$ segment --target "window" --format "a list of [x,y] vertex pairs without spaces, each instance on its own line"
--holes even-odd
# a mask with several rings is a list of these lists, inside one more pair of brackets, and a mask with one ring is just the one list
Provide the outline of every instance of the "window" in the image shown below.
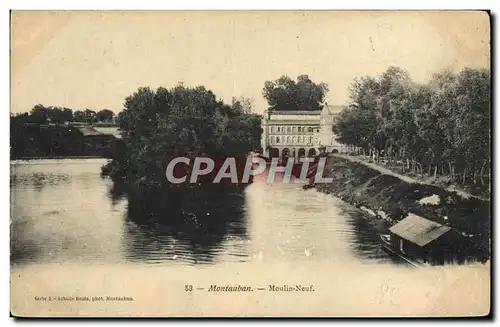
[[296,136],[293,136],[292,140],[293,144],[296,144],[297,140]]
[[290,136],[287,136],[287,142],[286,140],[287,144],[290,144],[291,139]]
[[277,127],[277,132],[280,133],[281,132],[281,128],[279,127]]
[[313,128],[312,127],[308,127],[308,132],[313,132]]
[[273,144],[275,143],[275,138],[276,137],[272,136],[270,138],[270,143]]
[[287,127],[287,133],[290,133],[291,132],[291,128],[289,127]]
[[276,138],[276,144],[279,144],[280,142],[280,138],[278,135]]
[[292,132],[295,133],[296,133],[297,129],[296,126],[293,126],[292,128]]
[[270,132],[273,133],[274,133],[274,126],[271,126],[270,128]]

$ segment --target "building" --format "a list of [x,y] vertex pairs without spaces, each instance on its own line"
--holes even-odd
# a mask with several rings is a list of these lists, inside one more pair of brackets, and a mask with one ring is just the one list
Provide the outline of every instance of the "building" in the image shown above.
[[414,214],[410,213],[407,217],[400,221],[389,229],[390,234],[391,246],[394,250],[409,257],[433,264],[443,264],[443,263],[461,259],[458,255],[463,254],[460,250],[460,239],[458,234],[448,226],[443,225]]
[[333,121],[336,114],[340,112],[342,106],[335,106],[325,105],[322,110],[316,111],[265,111],[262,120],[262,129],[261,144],[264,156],[269,157],[295,157],[314,156],[320,152],[320,148],[324,148],[328,152],[343,152],[344,146],[336,142],[336,137],[332,130]]
[[113,154],[115,149],[117,140],[121,139],[121,135],[118,127],[112,126],[108,127],[90,126],[85,126],[81,127],[76,127],[76,129],[79,133],[81,138],[82,148],[81,150],[83,155],[96,156],[103,156],[107,157]]

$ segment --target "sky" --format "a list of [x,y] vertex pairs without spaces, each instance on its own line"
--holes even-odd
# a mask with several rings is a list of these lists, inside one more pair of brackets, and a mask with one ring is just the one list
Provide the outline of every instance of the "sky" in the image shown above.
[[110,109],[117,113],[122,110],[125,98],[142,86],[171,88],[181,81],[187,86],[203,85],[225,101],[230,103],[232,96],[252,97],[257,114],[268,108],[261,92],[265,82],[286,74],[293,78],[305,73],[315,82],[326,82],[330,88],[325,100],[331,105],[342,105],[348,102],[348,87],[354,78],[367,75],[377,76],[390,66],[397,66],[407,70],[415,81],[425,83],[433,73],[445,69],[459,70],[464,67],[490,68],[490,17],[484,12],[395,12],[261,11],[246,12],[126,11],[12,11],[11,23],[11,113],[27,112],[36,104],[63,106],[75,109]]

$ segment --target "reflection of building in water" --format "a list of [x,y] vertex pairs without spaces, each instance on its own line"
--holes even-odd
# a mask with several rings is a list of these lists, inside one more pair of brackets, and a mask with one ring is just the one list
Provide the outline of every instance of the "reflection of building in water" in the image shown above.
[[262,121],[263,132],[261,138],[261,144],[265,157],[290,156],[296,157],[313,156],[318,154],[321,147],[325,147],[327,152],[342,152],[344,146],[337,142],[332,129],[333,120],[336,114],[341,110],[342,106],[335,106],[325,105],[321,111],[265,111]]

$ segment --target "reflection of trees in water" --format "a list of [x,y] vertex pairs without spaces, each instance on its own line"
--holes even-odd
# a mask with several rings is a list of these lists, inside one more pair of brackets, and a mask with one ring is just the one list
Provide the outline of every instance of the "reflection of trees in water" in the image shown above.
[[339,207],[343,216],[348,217],[347,222],[351,225],[353,232],[355,238],[352,243],[355,254],[364,258],[371,258],[375,259],[386,258],[387,254],[382,249],[379,239],[379,235],[383,230],[387,228],[384,221],[380,220],[376,220],[366,219],[365,214],[358,209],[347,204],[340,204]]
[[54,185],[67,184],[71,183],[71,177],[69,173],[45,173],[37,172],[35,173],[30,173],[12,174],[10,177],[10,183],[11,187],[16,184],[28,185],[32,185],[34,190],[40,191],[46,186],[50,185]]
[[13,220],[11,224],[10,233],[10,261],[11,265],[20,264],[31,261],[35,258],[40,255],[40,249],[36,242],[27,235],[26,234],[26,221],[19,221]]
[[140,192],[140,194],[128,194],[128,206],[124,241],[127,257],[132,260],[156,261],[160,260],[179,260],[197,263],[202,262],[212,262],[226,237],[236,237],[240,239],[247,239],[243,190],[239,189],[227,190],[181,189],[179,190],[161,190]]
[[[114,181],[108,191],[108,196],[111,201],[113,206],[115,206],[119,201],[123,199],[127,196],[125,184],[120,182],[121,181]],[[101,178],[103,179],[107,177],[105,177],[101,175]]]

